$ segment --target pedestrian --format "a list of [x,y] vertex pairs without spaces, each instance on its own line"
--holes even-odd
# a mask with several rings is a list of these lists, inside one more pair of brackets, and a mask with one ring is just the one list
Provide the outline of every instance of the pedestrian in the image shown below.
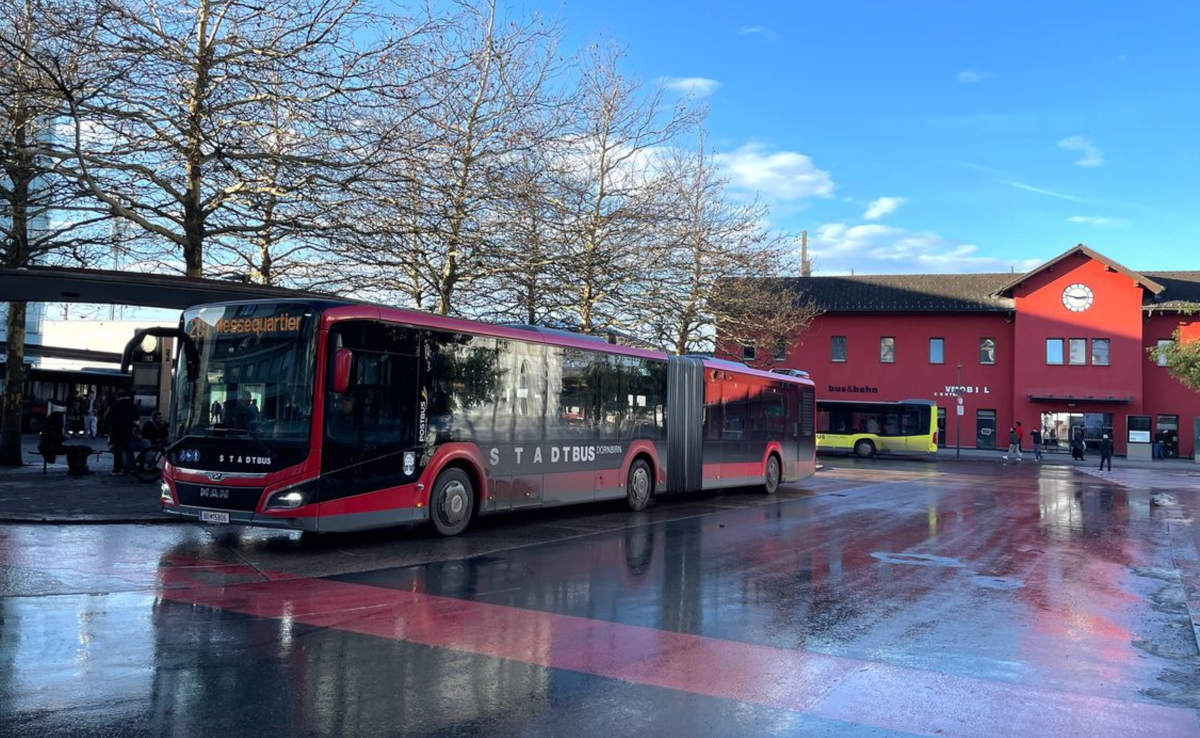
[[219,400],[214,400],[211,406],[210,413],[211,424],[218,425],[222,422],[223,408]]
[[1024,442],[1024,430],[1022,424],[1022,422],[1018,420],[1016,423],[1016,427],[1018,439],[1018,451],[1023,448]]
[[1107,462],[1108,471],[1112,470],[1111,462],[1113,451],[1113,445],[1112,441],[1107,434],[1104,433],[1100,447],[1101,458],[1099,467],[1102,472],[1105,468]]
[[97,435],[97,401],[94,393],[89,392],[85,400],[86,404],[84,411],[84,417],[85,433],[89,438],[94,440]]
[[1042,458],[1042,445],[1043,438],[1042,431],[1035,427],[1030,433],[1033,450],[1035,457],[1035,461],[1040,462]]
[[1003,458],[1004,463],[1008,461],[1010,455],[1014,455],[1017,462],[1021,462],[1022,458],[1020,444],[1020,437],[1015,426],[1010,426],[1008,451]]
[[1085,458],[1085,443],[1081,433],[1074,434],[1071,442],[1072,456],[1073,459],[1083,461]]
[[133,469],[131,447],[138,414],[131,393],[124,392],[110,409],[108,419],[110,445],[113,453],[113,475],[121,474],[124,469]]

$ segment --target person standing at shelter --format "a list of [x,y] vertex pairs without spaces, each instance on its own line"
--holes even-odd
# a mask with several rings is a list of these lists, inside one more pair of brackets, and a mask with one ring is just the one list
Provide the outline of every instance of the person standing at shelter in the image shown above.
[[1015,426],[1010,426],[1009,437],[1009,443],[1008,450],[1003,459],[1006,463],[1011,455],[1015,456],[1015,460],[1019,463],[1022,459],[1020,441],[1020,436]]
[[1040,462],[1042,458],[1042,448],[1043,442],[1042,431],[1035,427],[1030,433],[1033,450],[1035,458],[1035,461]]
[[97,435],[97,401],[94,393],[89,392],[85,400],[84,415],[84,430],[86,435],[91,439],[95,439]]
[[1113,443],[1108,434],[1104,434],[1100,446],[1100,465],[1099,470],[1104,471],[1106,462],[1108,467],[1108,471],[1112,470],[1111,462],[1113,451]]
[[124,469],[132,469],[132,455],[130,449],[138,414],[131,393],[124,392],[110,410],[108,420],[110,445],[113,453],[113,474],[121,474]]

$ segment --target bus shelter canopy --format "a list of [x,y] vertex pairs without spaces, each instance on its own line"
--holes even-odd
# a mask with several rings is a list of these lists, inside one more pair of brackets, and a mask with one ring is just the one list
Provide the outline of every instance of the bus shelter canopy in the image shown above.
[[142,273],[59,267],[0,268],[0,301],[57,302],[131,305],[149,307],[183,309],[196,304],[236,300],[305,297],[329,299],[330,295],[225,280]]

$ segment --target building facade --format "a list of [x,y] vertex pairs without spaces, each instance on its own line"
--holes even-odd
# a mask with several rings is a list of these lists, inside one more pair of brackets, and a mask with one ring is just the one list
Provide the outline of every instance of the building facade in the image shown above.
[[1006,447],[1009,427],[1020,421],[1026,432],[1041,427],[1050,451],[1066,451],[1072,438],[1081,437],[1093,450],[1107,432],[1114,440],[1117,453],[1150,459],[1156,449],[1169,456],[1192,457],[1200,434],[1200,394],[1172,378],[1147,351],[1179,330],[1186,341],[1200,337],[1200,272],[1135,272],[1080,244],[1025,274],[966,274],[805,277],[792,280],[798,298],[814,300],[822,312],[805,331],[773,350],[722,344],[720,352],[751,363],[808,370],[816,382],[818,399],[896,400],[918,398],[936,400],[940,409],[940,445],[989,449]]

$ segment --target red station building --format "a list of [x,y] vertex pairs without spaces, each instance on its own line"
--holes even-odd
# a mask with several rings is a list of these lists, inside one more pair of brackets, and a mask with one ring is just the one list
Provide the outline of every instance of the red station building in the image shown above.
[[[800,299],[811,298],[822,311],[805,331],[772,352],[750,346],[721,348],[754,365],[795,367],[808,371],[816,382],[818,399],[894,401],[913,398],[933,399],[939,404],[939,445],[954,447],[958,435],[964,448],[1005,448],[1010,425],[1022,420],[1029,449],[1029,431],[1042,426],[1049,450],[1067,451],[1071,437],[1081,434],[1093,451],[1105,432],[1114,437],[1116,454],[1150,459],[1155,440],[1168,456],[1192,457],[1200,431],[1200,394],[1181,385],[1146,351],[1180,331],[1186,341],[1200,337],[1200,272],[1136,272],[1080,244],[1025,274],[933,274],[807,277],[790,279]],[[957,429],[955,408],[961,395],[963,409]]]

